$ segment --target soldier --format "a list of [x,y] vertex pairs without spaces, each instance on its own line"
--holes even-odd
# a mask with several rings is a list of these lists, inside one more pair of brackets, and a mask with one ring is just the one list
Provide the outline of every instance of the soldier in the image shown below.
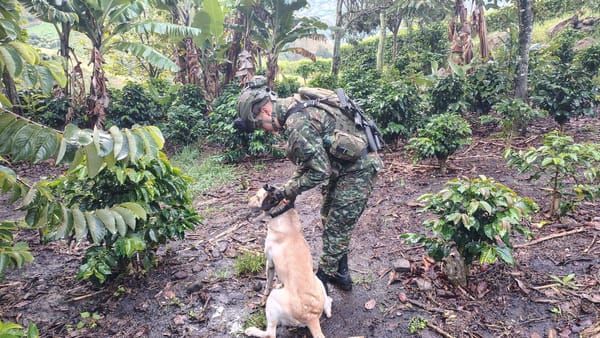
[[324,195],[321,216],[324,228],[322,236],[323,250],[318,269],[317,276],[324,284],[329,295],[328,282],[346,291],[352,290],[352,281],[348,268],[348,253],[352,230],[365,208],[377,175],[384,165],[376,151],[368,152],[367,141],[364,131],[357,129],[354,121],[339,109],[322,105],[317,107],[301,103],[293,97],[280,99],[266,86],[266,82],[261,78],[257,78],[241,93],[238,101],[238,118],[234,126],[239,130],[249,131],[259,128],[272,133],[281,132],[287,139],[286,157],[297,165],[296,171],[283,187],[278,189],[278,198],[292,203],[299,194],[327,181],[323,191]]

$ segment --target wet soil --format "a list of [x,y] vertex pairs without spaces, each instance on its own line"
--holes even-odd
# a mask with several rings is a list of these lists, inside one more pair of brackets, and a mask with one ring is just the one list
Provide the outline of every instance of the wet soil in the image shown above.
[[[548,201],[540,181],[530,181],[507,167],[501,155],[505,143],[497,132],[488,130],[475,135],[473,143],[451,157],[449,173],[440,176],[432,163],[413,164],[400,147],[383,155],[386,169],[381,175],[365,212],[353,232],[349,265],[355,284],[352,292],[344,292],[332,287],[333,316],[320,322],[327,337],[522,337],[600,337],[600,203],[583,202],[579,209],[558,221],[544,224]],[[255,215],[246,208],[247,197],[264,183],[284,183],[294,169],[291,163],[281,160],[265,160],[258,165],[245,162],[241,179],[202,195],[194,202],[198,212],[205,217],[204,224],[181,241],[172,242],[158,252],[159,267],[140,276],[124,276],[104,288],[74,279],[86,246],[58,242],[41,245],[35,232],[22,231],[17,237],[30,243],[35,260],[23,269],[9,272],[0,285],[0,319],[22,323],[35,322],[43,337],[241,337],[246,320],[261,310],[261,294],[265,277],[261,274],[236,276],[235,258],[246,251],[261,252],[266,232],[265,223],[252,221]],[[449,281],[438,264],[426,259],[423,247],[406,245],[399,236],[406,232],[424,232],[422,222],[431,215],[419,214],[416,200],[421,194],[439,191],[448,180],[460,176],[475,177],[483,174],[513,189],[520,195],[532,198],[542,209],[530,224],[536,240],[528,242],[518,236],[513,238],[515,267],[498,263],[488,267],[472,265],[467,288],[454,287]],[[320,198],[319,188],[298,197],[296,205],[304,225],[304,234],[311,248],[315,265],[321,249]],[[566,131],[579,142],[600,142],[600,121],[585,119],[571,122]],[[539,146],[543,134],[555,127],[551,120],[541,120],[529,128],[527,136],[514,139],[515,147]],[[311,337],[305,328],[278,327],[278,337]],[[45,165],[29,168],[29,177],[52,174],[54,169]],[[412,271],[394,273],[400,257],[409,260]],[[550,276],[563,277],[574,273],[571,287],[561,285]],[[427,320],[427,326],[414,334],[410,331],[419,318]],[[14,211],[0,208],[1,219],[15,216]],[[96,314],[95,318],[81,318],[86,313]]]

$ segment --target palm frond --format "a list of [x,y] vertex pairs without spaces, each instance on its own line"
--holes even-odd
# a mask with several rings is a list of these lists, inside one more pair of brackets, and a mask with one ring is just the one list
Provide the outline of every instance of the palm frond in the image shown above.
[[110,47],[124,52],[127,52],[137,57],[139,57],[147,61],[151,64],[161,69],[172,71],[175,72],[180,70],[176,63],[150,46],[141,43],[122,41],[111,43]]

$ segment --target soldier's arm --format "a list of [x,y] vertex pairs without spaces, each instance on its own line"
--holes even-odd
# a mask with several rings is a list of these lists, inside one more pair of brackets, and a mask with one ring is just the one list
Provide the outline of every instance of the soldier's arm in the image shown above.
[[326,149],[323,146],[321,137],[316,129],[307,122],[302,120],[297,123],[305,122],[307,125],[292,125],[289,132],[287,153],[289,159],[297,165],[296,171],[284,187],[286,197],[292,199],[303,192],[308,190],[318,185],[327,179],[330,174],[330,165]]

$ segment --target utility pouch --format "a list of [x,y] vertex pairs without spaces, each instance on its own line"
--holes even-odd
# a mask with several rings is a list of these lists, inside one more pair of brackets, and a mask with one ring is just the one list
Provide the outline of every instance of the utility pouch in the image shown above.
[[333,136],[326,137],[325,140],[326,145],[329,145],[329,153],[336,158],[346,161],[355,161],[359,159],[367,153],[367,142],[362,138],[340,130],[335,130]]

